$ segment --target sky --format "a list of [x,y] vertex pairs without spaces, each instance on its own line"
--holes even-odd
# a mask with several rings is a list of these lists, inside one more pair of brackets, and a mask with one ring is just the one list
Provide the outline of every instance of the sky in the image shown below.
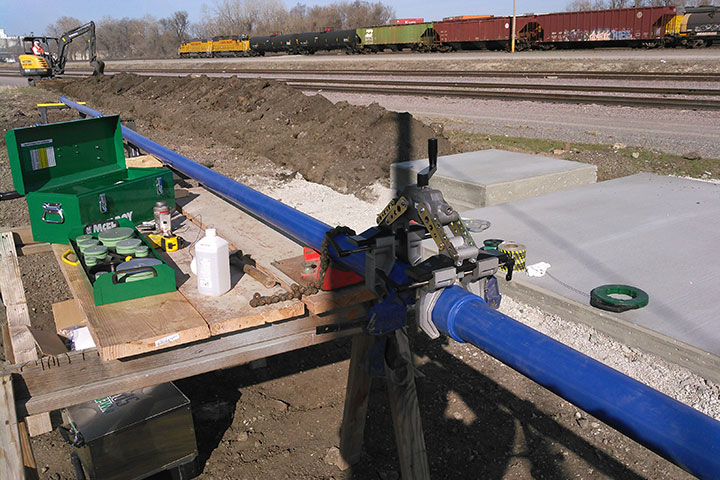
[[[0,29],[4,29],[6,35],[40,34],[61,16],[75,17],[83,21],[98,20],[105,16],[120,18],[127,17],[134,18],[151,15],[157,18],[167,17],[174,11],[183,10],[188,11],[191,23],[202,19],[202,4],[213,5],[215,0],[121,0],[117,1],[99,0],[0,0]],[[442,2],[435,0],[409,0],[393,1],[385,0],[385,3],[394,7],[397,18],[423,18],[427,20],[437,20],[447,16],[479,14],[512,15],[512,0],[466,2],[457,0],[446,0]],[[540,13],[564,10],[570,0],[517,0],[517,13]],[[327,5],[336,0],[318,0],[292,1],[283,0],[289,8],[298,3],[309,5]]]

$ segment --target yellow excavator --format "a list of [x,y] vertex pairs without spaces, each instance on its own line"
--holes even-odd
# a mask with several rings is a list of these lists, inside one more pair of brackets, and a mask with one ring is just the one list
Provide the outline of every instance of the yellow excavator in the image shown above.
[[105,63],[97,59],[95,25],[93,21],[65,32],[60,38],[41,36],[28,36],[23,38],[24,54],[19,55],[18,60],[21,74],[28,77],[29,84],[34,84],[36,80],[44,78],[52,78],[64,73],[67,60],[68,46],[74,39],[88,32],[88,49],[90,57],[90,64],[93,68],[93,75],[103,75]]

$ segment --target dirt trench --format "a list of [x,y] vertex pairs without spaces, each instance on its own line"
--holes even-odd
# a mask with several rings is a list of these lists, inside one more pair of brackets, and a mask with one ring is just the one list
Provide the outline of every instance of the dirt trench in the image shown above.
[[[427,157],[427,138],[438,137],[440,155],[456,153],[437,125],[429,126],[415,119],[410,114],[391,112],[374,103],[368,106],[355,106],[343,101],[334,104],[320,95],[307,95],[281,82],[259,79],[193,77],[159,77],[119,74],[72,81],[43,82],[44,86],[77,100],[82,100],[107,114],[118,113],[124,118],[134,118],[138,121],[141,133],[152,137],[153,130],[176,131],[178,136],[215,148],[224,146],[268,159],[292,176],[299,173],[309,181],[326,185],[342,193],[361,193],[377,181],[387,185],[391,163]],[[212,168],[230,177],[237,177],[248,168],[247,162],[217,158],[211,162]]]

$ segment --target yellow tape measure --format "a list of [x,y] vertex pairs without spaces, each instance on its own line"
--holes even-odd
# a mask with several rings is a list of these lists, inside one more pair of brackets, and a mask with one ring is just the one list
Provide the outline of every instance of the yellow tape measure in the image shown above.
[[[526,266],[526,255],[527,251],[525,245],[507,241],[502,243],[498,246],[498,250],[504,253],[515,260],[515,264],[513,268],[513,272],[520,272],[525,270]],[[500,270],[506,271],[505,267],[501,265]]]

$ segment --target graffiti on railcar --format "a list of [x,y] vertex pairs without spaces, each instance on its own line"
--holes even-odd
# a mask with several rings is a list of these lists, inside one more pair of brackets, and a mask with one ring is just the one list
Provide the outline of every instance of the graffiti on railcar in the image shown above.
[[551,37],[552,41],[578,42],[593,41],[607,41],[630,40],[634,39],[632,30],[628,29],[623,29],[619,30],[606,28],[589,31],[581,30],[567,30],[560,32],[552,32]]

